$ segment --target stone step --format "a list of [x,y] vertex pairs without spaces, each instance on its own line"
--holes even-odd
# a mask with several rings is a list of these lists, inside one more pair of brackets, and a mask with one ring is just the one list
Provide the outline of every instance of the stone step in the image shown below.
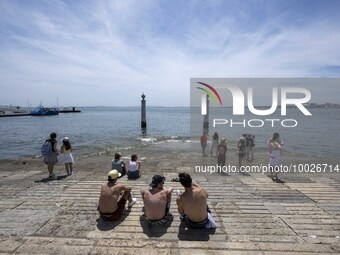
[[23,244],[17,244],[16,254],[24,254],[28,251],[32,254],[155,254],[153,253],[162,254],[267,254],[275,254],[278,252],[287,252],[287,254],[311,254],[315,253],[330,254],[335,254],[328,246],[323,245],[307,244],[303,244],[261,243],[254,243],[246,242],[242,243],[234,242],[222,242],[218,241],[212,242],[211,241],[205,242],[191,241],[189,242],[180,240],[176,242],[166,241],[161,242],[154,240],[110,239],[101,239],[96,242],[92,240],[85,239],[41,237],[26,237]]
[[[15,235],[16,239],[0,238],[0,253],[31,254],[180,254],[337,254],[338,250],[340,226],[340,215],[335,214],[340,211],[338,183],[326,178],[322,179],[323,183],[292,183],[278,184],[261,175],[251,175],[245,176],[236,174],[215,180],[217,176],[198,176],[209,193],[209,206],[219,227],[215,230],[184,228],[179,216],[174,193],[171,204],[171,220],[163,226],[149,228],[143,215],[143,203],[139,190],[148,187],[148,182],[142,180],[130,181],[123,178],[119,182],[133,186],[133,194],[139,201],[131,209],[125,212],[121,219],[115,222],[105,222],[99,219],[96,209],[102,181],[85,181],[68,179],[36,184],[29,188],[12,193],[7,190],[12,197],[0,197],[0,237]],[[181,184],[166,181],[166,185],[182,190]],[[169,172],[167,177],[168,181],[175,175]],[[211,182],[204,182],[207,178]]]

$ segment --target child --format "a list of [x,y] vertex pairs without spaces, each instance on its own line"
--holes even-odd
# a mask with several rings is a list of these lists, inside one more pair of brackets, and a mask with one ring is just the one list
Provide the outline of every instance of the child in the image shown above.
[[65,164],[65,168],[67,172],[67,175],[72,175],[73,173],[73,166],[74,160],[72,154],[72,148],[68,137],[64,137],[62,140],[63,145],[61,147],[61,154],[62,152],[61,158],[61,162]]
[[217,159],[218,163],[217,164],[222,167],[225,166],[226,158],[227,147],[226,144],[226,139],[222,138],[220,143],[217,148]]
[[128,167],[128,178],[131,179],[136,179],[140,177],[141,162],[137,160],[138,158],[138,156],[134,154],[131,156],[131,160]]

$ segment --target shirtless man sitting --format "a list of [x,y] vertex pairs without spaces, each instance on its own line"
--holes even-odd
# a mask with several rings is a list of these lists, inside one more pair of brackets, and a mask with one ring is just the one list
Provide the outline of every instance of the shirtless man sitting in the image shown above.
[[171,194],[174,188],[164,188],[165,177],[158,175],[152,177],[152,182],[150,183],[151,189],[144,189],[141,193],[143,198],[146,217],[148,222],[150,226],[160,225],[166,223],[171,201]]
[[[181,216],[187,227],[194,228],[204,228],[208,227],[209,222],[208,215],[209,213],[212,220],[213,220],[208,207],[207,202],[208,194],[205,189],[200,187],[195,181],[193,181],[189,174],[185,173],[179,173],[179,180],[182,185],[186,190],[180,195],[177,198],[178,211]],[[214,221],[213,226],[216,226]]]
[[131,191],[133,189],[122,184],[117,184],[117,178],[121,176],[121,175],[118,171],[114,169],[108,173],[108,182],[102,184],[100,197],[99,202],[98,210],[101,218],[108,221],[112,221],[116,220],[124,213],[125,209],[126,202],[129,201],[128,207],[132,207],[136,202],[136,198],[132,198]]

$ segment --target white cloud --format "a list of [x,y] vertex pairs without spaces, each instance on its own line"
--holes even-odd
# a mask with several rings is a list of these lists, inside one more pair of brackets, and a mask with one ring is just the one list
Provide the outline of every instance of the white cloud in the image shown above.
[[[323,76],[322,68],[340,65],[338,21],[327,16],[308,24],[296,26],[285,24],[285,12],[277,16],[270,15],[257,24],[252,24],[249,17],[255,15],[245,4],[235,5],[228,5],[229,11],[223,17],[219,9],[226,8],[223,1],[213,8],[207,3],[201,6],[193,2],[184,5],[176,2],[168,8],[159,1],[107,1],[81,2],[71,6],[61,2],[46,2],[44,6],[25,6],[9,1],[1,1],[4,12],[0,25],[1,33],[0,76],[6,89],[0,95],[1,104],[25,104],[27,97],[36,104],[42,100],[47,104],[54,105],[58,96],[60,103],[67,105],[139,105],[140,95],[143,91],[152,105],[189,105],[189,78],[194,77],[266,77]],[[201,16],[205,11],[207,7],[207,16]],[[175,9],[178,16],[173,15]]]

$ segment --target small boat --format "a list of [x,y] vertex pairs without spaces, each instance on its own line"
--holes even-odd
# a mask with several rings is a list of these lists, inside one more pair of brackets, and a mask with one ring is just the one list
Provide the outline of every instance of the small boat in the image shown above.
[[41,106],[38,107],[31,111],[31,115],[34,116],[43,116],[54,115],[58,115],[59,113],[59,109],[57,108],[48,108]]
[[28,114],[29,113],[28,109],[23,109],[19,106],[17,106],[13,111],[13,113],[18,114]]
[[9,117],[22,116],[26,116],[30,115],[30,111],[28,109],[24,109],[19,106],[14,106],[11,105],[7,106],[0,106],[0,117]]
[[76,110],[75,107],[65,107],[62,109],[58,111],[61,113],[78,113],[82,111],[80,110]]

